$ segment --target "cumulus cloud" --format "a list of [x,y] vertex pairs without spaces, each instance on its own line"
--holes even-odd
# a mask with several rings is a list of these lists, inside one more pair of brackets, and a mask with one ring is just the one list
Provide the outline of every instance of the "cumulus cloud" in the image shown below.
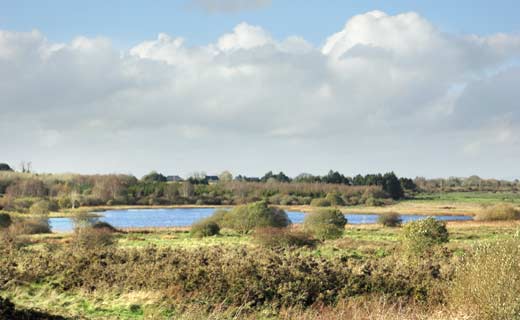
[[[48,170],[117,170],[143,172],[152,168],[166,171],[189,172],[198,169],[213,171],[232,169],[259,174],[268,169],[321,172],[333,167],[346,172],[394,170],[407,175],[477,174],[490,161],[520,156],[518,136],[520,125],[519,95],[515,85],[520,82],[520,70],[515,64],[520,56],[520,36],[511,33],[486,36],[446,34],[415,12],[392,15],[375,11],[349,18],[343,29],[330,36],[322,47],[315,47],[299,36],[276,40],[263,27],[241,23],[212,43],[201,46],[187,46],[183,38],[161,33],[157,38],[141,42],[126,52],[120,52],[108,39],[79,37],[68,43],[51,43],[38,31],[23,33],[0,30],[0,134],[10,137],[5,143],[11,161],[30,160]],[[495,156],[473,167],[466,165],[491,149]],[[502,168],[491,168],[481,174],[511,176]],[[439,158],[449,161],[442,167]]]
[[235,12],[253,10],[263,8],[268,6],[271,4],[271,0],[190,0],[187,5],[192,8],[202,9],[206,12],[211,13],[231,13]]

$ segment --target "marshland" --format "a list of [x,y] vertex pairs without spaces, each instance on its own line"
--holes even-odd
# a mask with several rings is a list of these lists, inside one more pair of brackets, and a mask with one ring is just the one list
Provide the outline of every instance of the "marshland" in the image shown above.
[[[226,173],[212,183],[203,175],[172,183],[155,171],[139,179],[125,175],[61,175],[6,171],[0,172],[2,246],[0,282],[1,310],[7,318],[26,314],[59,319],[228,319],[232,318],[275,319],[517,319],[519,308],[516,292],[520,289],[519,270],[520,219],[518,182],[463,178],[456,185],[447,181],[399,178],[394,173],[369,175],[355,179],[333,172],[304,181],[270,173],[254,182],[230,177]],[[137,225],[125,225],[125,217],[139,216]],[[59,219],[66,219],[68,228],[59,229]]]

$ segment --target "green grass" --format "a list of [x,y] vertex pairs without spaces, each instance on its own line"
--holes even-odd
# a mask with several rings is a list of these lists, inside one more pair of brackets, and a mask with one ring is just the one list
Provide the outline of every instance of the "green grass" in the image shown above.
[[512,203],[516,203],[520,204],[520,193],[504,192],[499,192],[495,193],[491,192],[451,192],[447,193],[431,193],[433,194],[423,193],[419,194],[412,200],[406,200],[409,201],[421,201],[444,202],[467,202],[483,204],[491,204],[503,202]]

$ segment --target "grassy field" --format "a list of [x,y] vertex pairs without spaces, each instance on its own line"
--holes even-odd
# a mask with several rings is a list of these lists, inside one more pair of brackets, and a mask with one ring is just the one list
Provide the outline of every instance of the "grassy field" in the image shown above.
[[[277,311],[266,308],[254,314],[249,313],[241,315],[240,309],[224,308],[219,312],[214,310],[208,314],[199,309],[196,304],[177,309],[165,303],[161,294],[153,291],[123,291],[99,290],[92,292],[79,290],[67,291],[59,290],[52,281],[47,280],[42,282],[19,282],[0,292],[0,296],[9,298],[20,307],[38,309],[46,312],[85,319],[235,319],[246,317],[253,319],[304,318],[340,319],[339,314],[354,319],[418,319],[418,312],[425,312],[420,319],[452,319],[450,315],[442,311],[433,318],[431,312],[418,307],[415,309],[390,303],[363,301],[352,306],[352,301],[332,309],[319,309],[311,308],[304,310],[292,309]],[[325,241],[314,248],[300,249],[299,254],[330,259],[335,258],[360,260],[367,259],[379,259],[391,255],[400,249],[400,228],[389,228],[376,225],[347,225],[344,235],[341,239]],[[191,237],[187,228],[165,228],[161,229],[128,229],[116,235],[116,246],[121,249],[146,248],[150,246],[195,250],[205,247],[244,247],[253,249],[259,246],[250,236],[237,234],[231,231],[225,231],[220,235],[201,239]],[[455,256],[480,243],[512,238],[520,227],[520,222],[448,222],[447,227],[450,234],[450,240],[447,247]],[[29,245],[22,250],[30,252],[46,251],[50,248],[68,245],[72,240],[72,233],[55,233],[44,235],[35,235],[27,238]]]
[[[410,281],[435,281],[434,291],[439,284],[445,291],[458,262],[477,246],[518,238],[520,221],[455,221],[447,223],[449,242],[443,245],[445,252],[410,267],[403,253],[402,236],[403,228],[392,228],[379,225],[346,225],[342,238],[318,242],[316,246],[282,250],[265,248],[250,234],[245,235],[224,228],[220,235],[202,238],[191,237],[189,228],[144,228],[124,229],[113,235],[114,243],[105,254],[109,256],[129,254],[139,256],[142,252],[145,256],[141,266],[151,272],[140,276],[159,281],[155,284],[126,283],[112,278],[129,276],[117,272],[99,283],[114,281],[117,287],[94,287],[82,285],[68,285],[68,274],[81,272],[83,262],[87,268],[90,259],[96,259],[96,248],[81,259],[70,262],[77,267],[67,270],[67,263],[59,272],[48,274],[44,271],[53,264],[54,254],[66,260],[68,249],[73,248],[75,239],[73,233],[58,233],[23,236],[24,246],[14,252],[15,259],[21,259],[14,263],[19,272],[31,274],[46,274],[33,278],[24,276],[7,282],[0,291],[0,297],[8,298],[20,308],[37,310],[76,319],[328,319],[480,319],[467,310],[453,310],[438,302],[417,303],[408,293],[405,300],[392,294],[368,294],[354,295],[331,304],[314,303],[304,308],[266,304],[260,307],[241,305],[224,300],[216,303],[185,294],[179,287],[162,288],[161,276],[170,280],[184,282],[182,273],[171,280],[168,274],[159,276],[160,269],[154,269],[155,264],[171,265],[154,256],[146,260],[147,251],[174,250],[173,257],[164,252],[164,259],[175,261],[175,254],[188,255],[193,254],[195,261],[185,260],[192,265],[189,277],[202,278],[210,266],[205,261],[219,255],[239,255],[231,261],[222,260],[223,266],[216,265],[225,273],[228,267],[241,273],[241,259],[253,259],[251,264],[244,267],[266,273],[264,262],[273,259],[275,267],[293,263],[296,268],[309,263],[319,270],[335,263],[337,270],[352,268],[353,275],[366,279],[362,270],[380,265],[381,269],[367,270],[369,278],[381,273],[385,276],[362,289],[370,291],[372,286],[395,276],[398,282],[411,276]],[[403,214],[447,215],[473,214],[485,206],[498,203],[510,203],[518,207],[520,200],[517,194],[474,193],[461,193],[422,195],[384,207],[343,207],[343,212],[378,213],[393,211]],[[291,285],[304,285],[290,282],[285,289],[283,276],[288,276],[287,270],[280,273],[280,279],[275,278],[279,295],[284,296]],[[126,209],[135,207],[87,207],[60,214],[68,215],[78,212],[90,212],[111,209]],[[438,263],[446,279],[440,280],[430,279],[427,270]],[[310,211],[314,208],[306,206],[289,206],[284,209]],[[192,206],[153,206],[157,208],[196,207]],[[320,271],[312,276],[327,275],[329,271]],[[104,272],[103,268],[93,272],[95,277]],[[302,225],[292,225],[292,229],[301,229]],[[260,255],[256,266],[254,254]],[[390,283],[391,291],[397,285]],[[397,276],[392,271],[398,267]],[[206,286],[214,285],[211,280]]]

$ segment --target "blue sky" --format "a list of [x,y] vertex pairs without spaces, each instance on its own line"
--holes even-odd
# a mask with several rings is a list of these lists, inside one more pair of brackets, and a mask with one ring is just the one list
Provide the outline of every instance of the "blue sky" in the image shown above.
[[516,0],[500,0],[496,1],[482,0],[387,0],[383,1],[357,0],[300,1],[274,0],[269,4],[257,9],[234,12],[209,13],[189,5],[189,1],[134,1],[112,0],[71,1],[63,0],[33,1],[25,0],[8,1],[1,0],[0,5],[0,29],[23,31],[40,30],[52,41],[66,42],[79,35],[109,37],[118,47],[127,48],[145,39],[153,38],[160,32],[185,38],[188,44],[193,45],[204,44],[213,41],[242,21],[261,26],[272,34],[276,38],[283,38],[292,35],[299,35],[316,45],[322,44],[327,36],[340,29],[351,16],[376,9],[392,14],[413,11],[422,15],[443,31],[458,33],[490,34],[500,32],[520,32],[520,20],[517,15],[520,10],[520,2]]
[[37,172],[132,173],[140,176],[152,170],[184,176],[195,170],[215,174],[227,169],[236,174],[259,176],[268,171],[283,171],[292,176],[305,172],[324,175],[331,168],[349,175],[393,171],[402,176],[471,176],[517,178],[520,154],[520,33],[520,1],[446,1],[376,0],[326,1],[238,0],[130,1],[0,1],[0,136],[10,138],[2,140],[0,161],[14,165],[29,160]]

